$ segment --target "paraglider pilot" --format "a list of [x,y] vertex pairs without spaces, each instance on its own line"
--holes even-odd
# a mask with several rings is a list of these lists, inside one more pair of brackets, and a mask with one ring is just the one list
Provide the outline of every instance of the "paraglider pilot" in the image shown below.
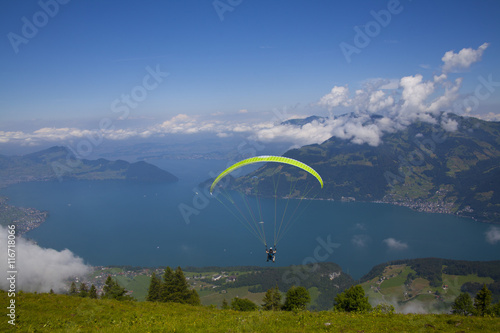
[[275,245],[273,250],[273,247],[270,247],[268,251],[267,246],[266,244],[267,261],[266,259],[267,262],[271,260],[272,260],[273,264],[275,261],[275,255],[277,251],[276,248],[276,246]]

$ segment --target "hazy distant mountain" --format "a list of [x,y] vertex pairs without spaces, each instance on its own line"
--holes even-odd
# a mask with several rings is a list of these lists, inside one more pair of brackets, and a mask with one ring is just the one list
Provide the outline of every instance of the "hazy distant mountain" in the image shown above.
[[[448,114],[446,119],[456,125],[456,131],[446,131],[440,126],[422,122],[415,123],[398,132],[384,135],[380,145],[357,144],[333,137],[325,142],[287,151],[284,155],[301,161],[313,167],[322,177],[325,183],[324,188],[316,192],[317,198],[326,198],[369,201],[381,201],[404,205],[423,211],[449,213],[454,213],[500,223],[500,123],[483,121],[475,118],[466,118]],[[238,180],[239,186],[250,190],[258,187],[261,194],[273,195],[274,190],[273,175],[280,171],[297,182],[293,196],[301,196],[315,179],[309,176],[305,177],[303,172],[296,168],[277,164],[270,163]],[[279,195],[283,196],[290,195],[290,185],[282,181],[278,187]]]
[[281,123],[283,125],[293,125],[302,127],[303,126],[314,121],[316,121],[320,123],[323,123],[329,118],[325,117],[315,116],[311,116],[306,118],[300,119],[293,119],[287,120]]
[[36,181],[64,179],[107,180],[115,179],[120,180],[126,180],[160,182],[174,182],[178,180],[175,176],[153,165],[143,162],[130,163],[122,160],[111,161],[104,159],[93,160],[77,159],[74,154],[65,147],[56,146],[51,148],[30,154],[19,156],[10,156],[0,155],[0,186],[27,181]]

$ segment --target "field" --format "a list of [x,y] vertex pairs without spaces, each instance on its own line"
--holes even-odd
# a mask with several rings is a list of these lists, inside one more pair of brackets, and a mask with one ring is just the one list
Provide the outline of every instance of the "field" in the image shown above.
[[[447,332],[465,331],[470,332],[500,332],[500,318],[464,317],[449,315],[401,315],[334,313],[330,311],[314,312],[268,312],[264,311],[240,312],[229,310],[220,310],[213,307],[196,307],[171,303],[129,302],[120,302],[112,300],[98,300],[60,295],[22,293],[16,296],[16,326],[11,326],[5,317],[0,324],[0,331],[9,331],[28,332],[86,332],[90,331],[111,332],[271,332],[304,332],[308,331],[321,332],[432,332],[436,331]],[[7,292],[0,292],[0,304],[8,304]]]

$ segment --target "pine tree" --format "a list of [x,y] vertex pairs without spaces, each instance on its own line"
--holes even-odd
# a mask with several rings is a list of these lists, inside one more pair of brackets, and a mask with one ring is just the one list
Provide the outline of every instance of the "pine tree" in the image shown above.
[[307,304],[311,301],[309,293],[306,288],[300,286],[298,287],[293,286],[287,291],[285,301],[283,306],[283,310],[289,311],[298,310],[306,310]]
[[348,289],[335,297],[335,301],[334,310],[341,312],[366,312],[371,310],[371,306],[368,301],[368,297],[366,297],[363,288],[359,285],[355,285],[357,286],[352,286]]
[[199,295],[196,290],[192,289],[191,291],[190,289],[190,294],[189,298],[188,298],[186,303],[192,305],[200,305],[201,303],[201,301]]
[[163,302],[168,302],[172,301],[171,296],[174,292],[174,288],[173,284],[174,274],[173,270],[169,267],[168,266],[165,270],[163,277],[163,283],[161,283],[160,288],[160,301]]
[[267,291],[264,297],[262,307],[265,310],[280,310],[281,306],[281,294],[277,285],[275,286],[277,287],[267,290]]
[[150,285],[148,290],[148,294],[146,300],[149,301],[160,301],[161,291],[161,287],[162,283],[159,277],[157,277],[155,272],[153,272],[151,279]]
[[468,293],[461,293],[460,295],[456,297],[454,302],[452,305],[452,314],[455,314],[467,316],[472,315],[475,311],[472,299]]
[[68,292],[69,295],[74,296],[78,294],[78,290],[76,286],[76,283],[73,281],[70,286],[70,288]]
[[87,285],[85,283],[81,283],[80,286],[79,290],[79,294],[77,294],[81,297],[88,297],[89,295],[89,291]]
[[230,308],[228,303],[225,297],[222,302],[222,304],[221,308],[224,310],[226,310]]
[[174,291],[172,295],[172,301],[179,303],[187,303],[191,296],[191,291],[190,293],[189,286],[181,269],[179,266],[174,273],[173,280],[173,289]]
[[486,287],[486,284],[484,284],[482,289],[476,294],[474,301],[474,305],[476,312],[477,315],[482,316],[489,314],[491,305],[492,295],[491,291]]
[[105,299],[129,300],[133,300],[134,299],[130,296],[126,295],[127,292],[125,288],[121,287],[115,280],[110,277],[112,276],[108,276],[107,280],[106,278],[105,286],[103,287],[103,291],[102,298]]
[[97,290],[94,284],[92,284],[89,292],[89,297],[93,299],[97,299],[98,298],[97,291]]

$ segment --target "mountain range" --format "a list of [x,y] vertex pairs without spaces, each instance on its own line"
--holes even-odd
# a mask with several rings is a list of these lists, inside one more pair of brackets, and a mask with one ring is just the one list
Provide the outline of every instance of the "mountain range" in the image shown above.
[[[339,200],[377,201],[407,206],[422,211],[456,214],[471,217],[489,222],[500,222],[500,146],[500,123],[484,121],[475,118],[446,114],[447,119],[455,124],[454,128],[444,129],[439,118],[435,124],[424,122],[416,122],[400,130],[382,136],[382,143],[376,146],[366,144],[357,144],[350,141],[333,137],[320,144],[314,144],[287,151],[283,156],[296,159],[309,165],[319,173],[324,181],[324,188],[310,191],[312,184],[318,181],[300,169],[286,165],[269,163],[249,174],[238,179],[235,186],[249,193],[256,190],[262,195],[288,197],[310,197]],[[309,121],[317,121],[319,117],[311,117],[301,121],[294,121],[291,125],[302,126]],[[276,182],[276,174],[285,175],[288,181]]]
[[16,183],[27,181],[39,181],[71,179],[80,180],[126,180],[152,182],[174,182],[179,179],[170,173],[144,161],[132,163],[122,160],[111,161],[104,159],[91,160],[75,158],[75,154],[63,146],[55,146],[48,149],[33,153],[21,156],[10,156],[0,155],[0,187]]

